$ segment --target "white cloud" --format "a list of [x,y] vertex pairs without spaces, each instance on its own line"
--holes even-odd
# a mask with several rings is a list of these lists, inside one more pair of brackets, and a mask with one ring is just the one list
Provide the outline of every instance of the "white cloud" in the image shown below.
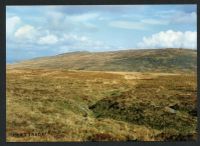
[[57,36],[53,35],[46,35],[48,36],[41,37],[38,42],[40,44],[45,45],[43,44],[49,45],[54,44],[58,42],[58,40]]
[[76,41],[80,42],[84,42],[83,43],[91,40],[87,37],[85,36],[80,36],[73,34],[64,34],[62,39],[60,40],[65,41],[66,41],[70,42],[68,41],[73,42],[78,42]]
[[58,51],[59,49],[59,53],[63,53],[71,51],[100,51],[100,50],[104,51],[108,50],[112,48],[117,48],[112,46],[111,46],[105,43],[104,42],[89,38],[90,37],[84,36],[83,36],[75,34],[64,34],[62,38],[60,40],[60,45]]
[[195,12],[186,12],[175,10],[171,10],[167,11],[162,11],[156,12],[158,13],[154,15],[158,17],[158,19],[163,20],[164,20],[170,24],[195,24],[197,21],[197,13]]
[[84,32],[82,31],[88,32],[92,32],[95,30],[97,30],[96,24],[92,22],[94,19],[99,17],[99,14],[97,13],[89,13],[75,14],[65,13],[57,11],[50,11],[48,10],[45,14],[44,18],[46,27],[52,32],[63,33],[67,33],[75,31]]
[[95,13],[86,13],[82,14],[79,14],[67,16],[67,20],[68,19],[72,21],[81,22],[79,21],[83,22],[81,21],[86,21],[97,18],[98,16],[99,18],[99,14]]
[[118,28],[129,29],[144,30],[145,28],[143,24],[137,22],[131,21],[111,21],[109,24],[110,26]]
[[168,24],[168,22],[164,20],[156,19],[145,19],[141,20],[141,24],[142,23],[153,25],[164,25]]
[[187,13],[183,12],[178,12],[180,13],[175,13],[171,19],[171,23],[185,24],[192,23],[196,23],[197,21],[197,16],[196,12]]
[[152,26],[159,25],[180,24],[178,25],[189,24],[195,24],[197,21],[197,16],[196,12],[192,12],[188,13],[181,11],[161,11],[160,13],[155,15],[157,17],[155,18],[139,18],[143,16],[137,15],[138,21],[130,21],[123,20],[111,21],[109,24],[110,26],[120,28],[127,29],[144,30]]
[[21,23],[21,21],[20,17],[16,16],[12,16],[14,17],[7,18],[6,21],[6,33],[7,35],[11,35],[14,31],[15,30],[17,25]]
[[109,24],[110,26],[118,28],[128,29],[143,30],[147,29],[149,26],[160,25],[166,25],[169,23],[165,20],[157,19],[142,19],[139,21],[123,21],[125,20],[121,21],[111,21]]
[[138,43],[138,47],[143,48],[187,48],[196,49],[197,47],[197,32],[187,31],[183,32],[177,31],[170,30],[166,31],[162,31],[158,33],[154,34],[150,37],[143,37],[143,38],[142,42]]
[[31,25],[25,25],[21,27],[17,30],[16,31],[14,34],[15,37],[19,39],[31,39],[35,38],[36,33],[37,35],[37,30]]
[[48,11],[44,14],[46,14],[45,20],[46,19],[49,26],[52,26],[56,28],[60,28],[58,27],[63,25],[60,24],[62,24],[64,19],[65,19],[65,15],[63,13],[54,11]]

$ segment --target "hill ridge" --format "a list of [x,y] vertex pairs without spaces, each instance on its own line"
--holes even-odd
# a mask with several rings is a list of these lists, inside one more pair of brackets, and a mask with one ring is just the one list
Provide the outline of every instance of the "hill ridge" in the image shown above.
[[81,51],[65,53],[52,56],[35,58],[30,60],[24,61],[10,65],[6,65],[10,68],[16,68],[51,69],[81,70],[100,71],[135,71],[144,72],[148,71],[161,72],[195,72],[197,67],[197,50],[187,49],[183,49],[179,48],[177,49],[169,48],[164,49],[142,49],[134,50],[134,49],[114,51],[102,52],[97,52]]

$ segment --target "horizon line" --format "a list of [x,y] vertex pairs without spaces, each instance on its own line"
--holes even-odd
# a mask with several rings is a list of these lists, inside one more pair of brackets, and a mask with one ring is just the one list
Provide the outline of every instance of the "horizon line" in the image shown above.
[[137,51],[152,50],[165,50],[169,49],[167,50],[171,49],[186,50],[191,50],[195,51],[196,50],[197,52],[197,48],[172,48],[168,47],[170,48],[149,48],[147,49],[143,48],[137,49],[139,48],[131,49],[123,49],[119,50],[103,51],[96,51],[98,52],[92,51],[83,50],[81,51],[76,51],[61,53],[53,55],[41,56],[35,57],[28,59],[21,60],[15,61],[8,63],[10,62],[6,60],[6,65],[10,65],[26,61],[34,60],[42,58],[51,57],[64,55],[68,54],[77,53],[85,52],[90,53],[108,53],[115,52],[130,51]]

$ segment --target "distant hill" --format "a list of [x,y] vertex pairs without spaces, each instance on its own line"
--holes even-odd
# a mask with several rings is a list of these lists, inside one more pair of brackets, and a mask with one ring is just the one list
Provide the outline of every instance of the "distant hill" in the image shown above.
[[77,70],[81,70],[104,71],[133,71],[148,72],[146,71],[155,72],[195,72],[197,68],[197,50],[185,49],[145,49],[141,50],[124,50],[120,51],[102,52],[88,52],[84,51],[82,52],[78,52],[66,53],[54,56],[37,58],[6,66],[9,68],[21,68],[44,69],[56,69]]

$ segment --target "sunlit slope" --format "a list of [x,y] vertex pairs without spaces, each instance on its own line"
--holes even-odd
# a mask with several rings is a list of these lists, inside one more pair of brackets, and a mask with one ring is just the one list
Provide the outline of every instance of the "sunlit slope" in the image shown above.
[[90,52],[79,52],[67,53],[49,57],[45,57],[37,58],[12,65],[8,65],[8,68],[30,68],[37,69],[35,68],[46,69],[58,69],[75,70],[108,71],[137,71],[144,72],[148,71],[161,72],[195,72],[197,67],[197,51],[189,49],[148,49],[144,50],[126,50],[122,51],[104,52],[98,52],[94,53]]

